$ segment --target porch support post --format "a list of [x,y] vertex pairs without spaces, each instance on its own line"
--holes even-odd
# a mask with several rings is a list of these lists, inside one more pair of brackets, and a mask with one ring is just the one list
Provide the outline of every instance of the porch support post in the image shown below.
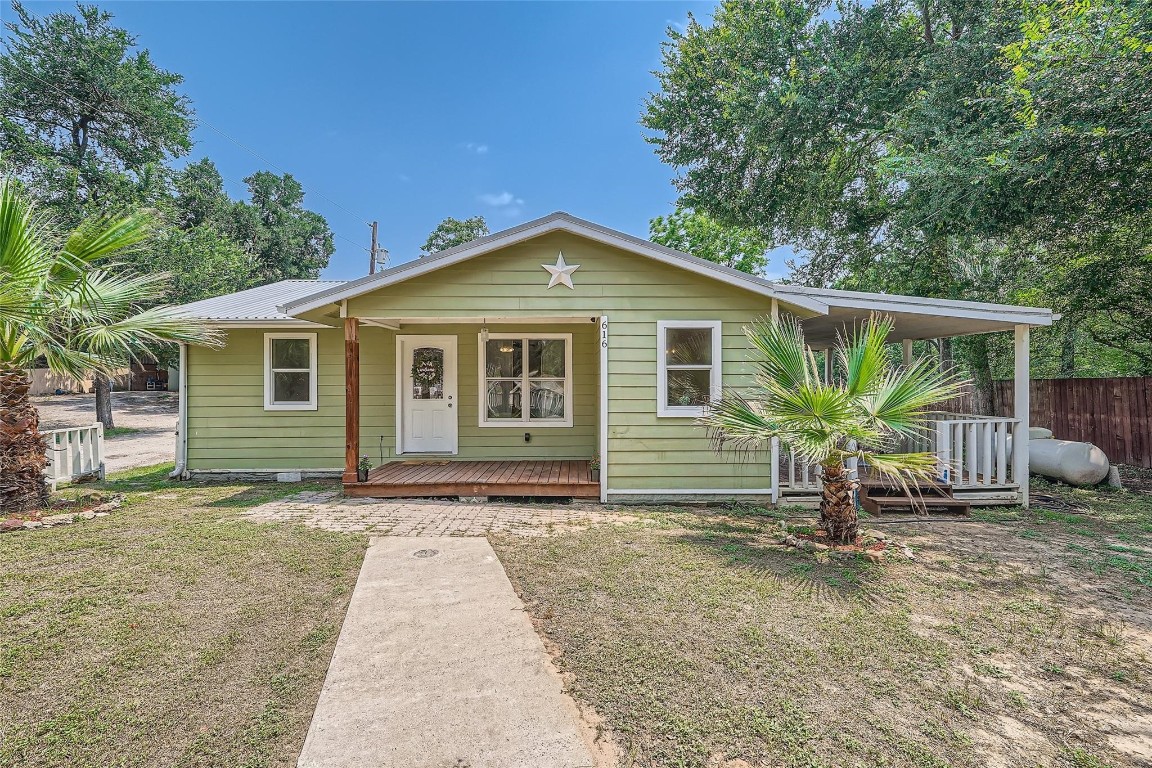
[[360,443],[359,349],[359,319],[354,317],[344,317],[345,352],[345,433],[346,439],[345,462],[343,482],[356,482]]
[[903,365],[907,368],[911,366],[913,358],[913,339],[905,339],[902,341],[903,357]]
[[830,385],[832,381],[832,356],[834,351],[832,347],[829,347],[824,350],[823,369],[824,367],[823,378],[825,384]]
[[1030,326],[1018,323],[1015,328],[1014,373],[1014,415],[1018,422],[1013,440],[1013,476],[1019,487],[1019,495],[1021,506],[1029,507],[1029,450],[1030,386]]

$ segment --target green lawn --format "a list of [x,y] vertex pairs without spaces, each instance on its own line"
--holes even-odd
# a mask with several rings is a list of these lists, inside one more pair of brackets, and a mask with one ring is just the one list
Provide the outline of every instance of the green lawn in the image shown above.
[[496,538],[499,555],[541,630],[556,648],[574,694],[595,708],[613,734],[628,766],[1037,766],[1078,768],[1136,766],[1152,762],[1152,672],[1152,496],[1148,492],[1076,491],[1039,482],[1038,508],[980,511],[978,521],[891,526],[905,534],[917,558],[875,566],[856,561],[822,561],[777,544],[777,519],[752,508],[650,511],[643,525],[592,529],[548,539]]
[[[775,543],[780,516],[754,507],[634,510],[639,523],[587,529],[549,538],[493,537],[502,561],[580,699],[596,707],[628,766],[852,766],[1116,768],[1149,764],[1152,688],[1152,472],[1135,491],[1081,491],[1038,483],[1036,508],[980,510],[973,521],[894,526],[917,557],[876,566],[857,561],[820,561]],[[110,517],[52,529],[0,534],[0,766],[292,766],[299,751],[366,545],[366,536],[246,521],[243,510],[309,485],[170,483],[164,466],[125,473],[98,487],[127,494],[127,504]]]
[[107,438],[119,437],[128,435],[137,434],[144,431],[138,428],[128,427],[114,427],[104,430],[104,437]]
[[68,766],[292,766],[298,754],[358,571],[367,538],[286,526],[252,524],[238,516],[244,508],[302,489],[300,485],[198,485],[166,481],[167,466],[126,472],[99,486],[128,494],[125,506],[106,518],[47,530],[0,534],[0,766]]

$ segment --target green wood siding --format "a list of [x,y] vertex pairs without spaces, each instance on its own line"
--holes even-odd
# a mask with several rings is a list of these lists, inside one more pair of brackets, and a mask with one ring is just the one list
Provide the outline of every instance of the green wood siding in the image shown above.
[[[277,329],[231,330],[223,350],[189,349],[188,393],[189,401],[189,468],[193,470],[222,469],[341,469],[344,461],[344,354],[342,330],[318,330],[318,408],[314,411],[264,411],[263,334]],[[597,438],[598,349],[596,325],[502,325],[489,330],[514,333],[560,332],[573,334],[573,426],[560,428],[520,425],[513,427],[479,427],[479,325],[425,325],[406,328],[398,333],[457,336],[459,459],[522,458],[587,459],[595,449]],[[361,326],[361,452],[380,462],[395,458],[396,332],[370,326]],[[532,434],[531,442],[524,442],[525,432]]]
[[[766,489],[772,484],[766,455],[719,456],[711,450],[705,432],[690,418],[657,417],[657,320],[722,320],[723,382],[731,388],[750,384],[745,323],[770,312],[770,299],[694,273],[564,233],[554,233],[348,300],[348,315],[372,318],[409,318],[553,316],[582,318],[581,322],[523,326],[487,321],[491,332],[547,331],[573,333],[574,425],[569,428],[479,428],[478,324],[406,324],[399,333],[458,336],[459,458],[587,458],[597,448],[599,408],[599,337],[595,317],[609,315],[608,483],[611,490]],[[191,349],[189,355],[189,465],[191,469],[278,469],[341,468],[343,461],[343,343],[340,329],[319,330],[318,411],[263,411],[263,329],[232,331],[223,350]],[[361,326],[361,451],[380,461],[395,457],[396,331]],[[562,286],[546,289],[548,274],[540,265],[554,263],[558,252],[580,267],[573,275],[574,291]],[[534,435],[531,444],[523,441],[525,430]]]
[[[349,315],[386,318],[408,317],[553,315],[558,316],[609,316],[609,377],[608,475],[611,490],[680,489],[765,489],[771,485],[770,464],[764,455],[718,456],[710,449],[705,432],[690,418],[657,417],[657,321],[681,319],[722,320],[724,386],[741,388],[750,384],[747,341],[742,333],[744,324],[771,311],[768,298],[687,271],[572,235],[554,233],[349,300]],[[554,263],[560,250],[568,263],[581,265],[573,275],[574,291],[562,286],[546,289],[548,275],[540,265]]]

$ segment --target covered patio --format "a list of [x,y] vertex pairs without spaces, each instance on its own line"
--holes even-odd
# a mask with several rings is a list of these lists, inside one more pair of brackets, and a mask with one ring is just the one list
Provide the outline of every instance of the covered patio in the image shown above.
[[[956,498],[979,504],[1028,504],[1028,450],[1030,354],[1030,328],[1052,324],[1053,316],[1049,310],[977,302],[787,286],[780,286],[780,292],[816,296],[829,305],[827,313],[804,318],[801,322],[809,347],[816,352],[831,349],[839,335],[873,314],[887,315],[895,324],[888,342],[901,345],[904,364],[913,362],[913,343],[986,333],[1012,332],[1014,336],[1014,414],[1010,417],[936,410],[928,413],[926,427],[903,445],[904,450],[934,452],[938,459],[940,481],[949,486]],[[816,470],[775,446],[773,446],[777,499],[803,501],[813,498],[821,489]],[[832,376],[831,359],[825,355],[825,380]]]

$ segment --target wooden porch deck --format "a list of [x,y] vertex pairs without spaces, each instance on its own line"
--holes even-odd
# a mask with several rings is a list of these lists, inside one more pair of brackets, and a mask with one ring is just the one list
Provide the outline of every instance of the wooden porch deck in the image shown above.
[[344,482],[345,495],[380,498],[456,496],[536,496],[600,498],[600,483],[592,480],[588,461],[470,461],[439,459],[400,459],[377,467],[369,473],[367,482]]

